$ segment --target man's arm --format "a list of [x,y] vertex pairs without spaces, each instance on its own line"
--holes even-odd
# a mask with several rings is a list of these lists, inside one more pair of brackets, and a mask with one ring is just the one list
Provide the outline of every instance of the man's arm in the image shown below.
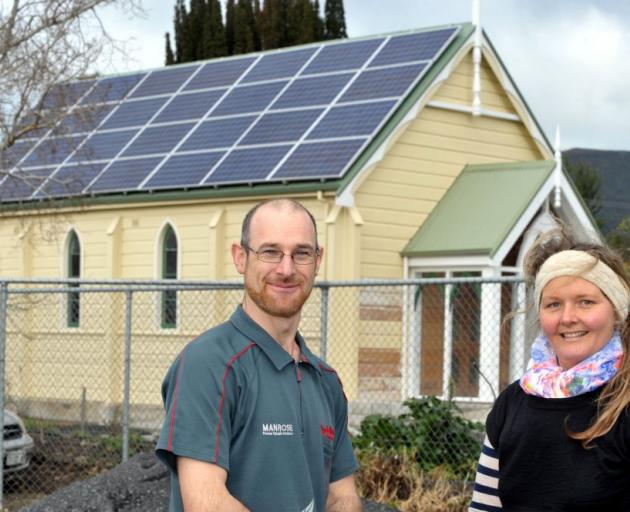
[[329,487],[329,492],[326,505],[326,512],[361,512],[363,509],[361,501],[357,493],[354,480],[353,474],[331,483]]
[[227,473],[225,469],[217,465],[185,457],[177,457],[177,469],[184,510],[186,512],[249,512],[247,508],[230,495],[226,487]]

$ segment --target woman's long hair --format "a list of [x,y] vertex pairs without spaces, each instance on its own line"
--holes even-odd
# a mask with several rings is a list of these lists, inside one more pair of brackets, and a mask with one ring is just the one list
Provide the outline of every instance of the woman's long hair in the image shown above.
[[[630,314],[624,320],[616,323],[616,328],[620,333],[624,351],[624,356],[621,368],[616,374],[605,386],[598,399],[598,413],[595,422],[582,432],[567,432],[571,438],[581,441],[585,448],[591,447],[593,440],[604,435],[612,429],[620,416],[630,403]],[[524,267],[524,274],[528,281],[533,282],[542,264],[552,255],[562,250],[577,250],[587,252],[611,268],[626,285],[630,291],[630,280],[625,270],[623,260],[608,247],[594,244],[579,242],[563,227],[540,235],[526,255]]]

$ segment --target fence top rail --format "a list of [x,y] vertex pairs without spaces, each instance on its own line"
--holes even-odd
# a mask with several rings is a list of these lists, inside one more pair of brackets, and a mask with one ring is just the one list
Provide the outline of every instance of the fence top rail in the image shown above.
[[[9,293],[86,292],[164,291],[169,290],[196,291],[211,290],[243,290],[243,282],[234,280],[213,281],[173,280],[115,280],[68,278],[70,279],[41,279],[7,278],[0,280],[0,287],[8,289]],[[524,278],[516,276],[507,276],[494,278],[476,277],[429,278],[399,279],[370,279],[339,281],[317,281],[314,286],[321,289],[345,287],[421,286],[458,284],[462,283],[475,284],[524,283]]]

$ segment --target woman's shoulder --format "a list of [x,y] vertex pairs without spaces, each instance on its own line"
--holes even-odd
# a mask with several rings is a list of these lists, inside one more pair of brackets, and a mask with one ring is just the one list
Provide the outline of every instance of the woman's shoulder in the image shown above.
[[521,389],[519,381],[517,380],[502,390],[496,399],[486,419],[486,431],[493,446],[497,446],[498,438],[508,416],[514,412],[525,397],[525,393]]

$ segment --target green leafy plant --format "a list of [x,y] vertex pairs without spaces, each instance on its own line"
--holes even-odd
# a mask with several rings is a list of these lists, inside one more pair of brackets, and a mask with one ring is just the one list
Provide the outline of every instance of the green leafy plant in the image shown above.
[[460,410],[453,401],[442,401],[435,397],[408,399],[404,404],[410,411],[399,416],[373,415],[368,416],[361,422],[360,433],[352,440],[361,457],[361,452],[376,452],[386,455],[414,453],[413,459],[420,469],[427,471],[437,467],[445,469],[455,477],[465,478],[471,474],[475,467],[479,454],[483,428],[481,424],[463,418]]

